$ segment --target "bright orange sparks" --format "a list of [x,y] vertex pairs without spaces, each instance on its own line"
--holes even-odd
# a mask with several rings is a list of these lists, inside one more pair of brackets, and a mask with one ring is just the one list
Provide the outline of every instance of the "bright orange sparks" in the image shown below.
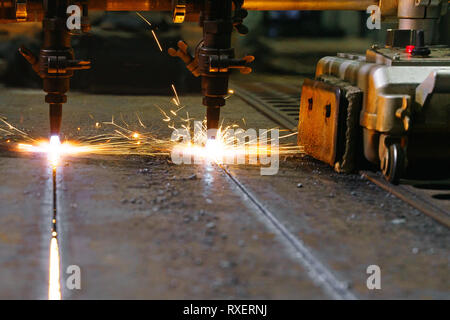
[[[249,140],[244,143],[237,143],[235,136],[228,131],[235,126],[222,127],[218,129],[215,139],[208,139],[204,122],[203,124],[203,130],[198,131],[195,135],[193,143],[189,141],[180,142],[174,146],[175,153],[193,157],[220,164],[237,161],[239,159],[244,162],[247,157],[250,164],[258,164],[257,159],[262,157],[276,154],[280,156],[284,155],[287,156],[297,154],[301,152],[298,146],[286,144],[273,148],[269,139],[268,143],[261,143],[257,137]],[[297,134],[293,133],[279,138],[284,139]]]

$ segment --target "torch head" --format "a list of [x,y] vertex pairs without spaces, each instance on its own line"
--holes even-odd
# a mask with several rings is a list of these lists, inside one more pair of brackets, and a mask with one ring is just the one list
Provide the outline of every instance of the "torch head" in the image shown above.
[[207,138],[210,139],[215,139],[217,135],[217,132],[219,127],[220,111],[220,107],[207,107]]

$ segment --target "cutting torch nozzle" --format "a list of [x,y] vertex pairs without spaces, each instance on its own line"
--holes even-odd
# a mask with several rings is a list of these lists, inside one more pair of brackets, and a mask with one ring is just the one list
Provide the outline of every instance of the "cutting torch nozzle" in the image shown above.
[[62,104],[56,103],[54,104],[50,104],[50,136],[58,136],[60,135],[62,119]]
[[207,107],[207,123],[208,139],[215,139],[216,137],[217,131],[219,127],[220,113],[220,108],[218,107]]

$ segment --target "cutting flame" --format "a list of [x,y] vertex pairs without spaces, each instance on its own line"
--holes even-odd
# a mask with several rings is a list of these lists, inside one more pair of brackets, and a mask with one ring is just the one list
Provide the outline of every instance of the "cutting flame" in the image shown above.
[[53,136],[50,138],[50,142],[49,144],[47,153],[50,164],[54,167],[57,167],[60,159],[62,150],[61,149],[61,144],[59,136]]
[[89,147],[85,146],[78,146],[68,142],[61,143],[59,136],[52,136],[49,141],[39,141],[36,145],[19,143],[18,146],[18,150],[24,152],[38,153],[42,153],[47,154],[48,160],[52,167],[56,167],[59,165],[60,161],[62,155],[71,155],[89,152]]
[[[174,153],[192,158],[210,163],[225,164],[238,163],[258,164],[263,157],[267,157],[275,155],[280,156],[289,156],[302,153],[302,150],[296,145],[286,143],[279,145],[278,142],[268,137],[274,129],[267,130],[266,135],[266,141],[260,139],[255,135],[246,137],[245,141],[240,141],[243,137],[238,138],[238,131],[245,132],[236,124],[228,126],[221,125],[218,130],[206,130],[206,120],[202,122],[196,122],[200,125],[194,131],[193,141],[189,140],[185,141],[185,133],[190,130],[190,126],[185,126],[178,133],[177,141],[180,140],[173,148]],[[297,133],[290,133],[278,138],[282,140],[293,136]]]
[[220,162],[220,159],[223,159],[225,155],[227,149],[223,142],[221,140],[217,139],[208,139],[205,145],[204,152],[205,150],[205,155],[207,155],[207,157],[212,158],[216,162]]

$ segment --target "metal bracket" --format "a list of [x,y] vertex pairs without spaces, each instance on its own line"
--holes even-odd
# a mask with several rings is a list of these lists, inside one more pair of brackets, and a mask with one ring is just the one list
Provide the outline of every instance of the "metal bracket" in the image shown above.
[[27,10],[27,0],[17,0],[16,3],[16,18],[17,22],[26,22],[27,20],[28,15]]
[[179,24],[184,22],[185,20],[187,8],[186,4],[186,0],[173,0],[173,22]]

